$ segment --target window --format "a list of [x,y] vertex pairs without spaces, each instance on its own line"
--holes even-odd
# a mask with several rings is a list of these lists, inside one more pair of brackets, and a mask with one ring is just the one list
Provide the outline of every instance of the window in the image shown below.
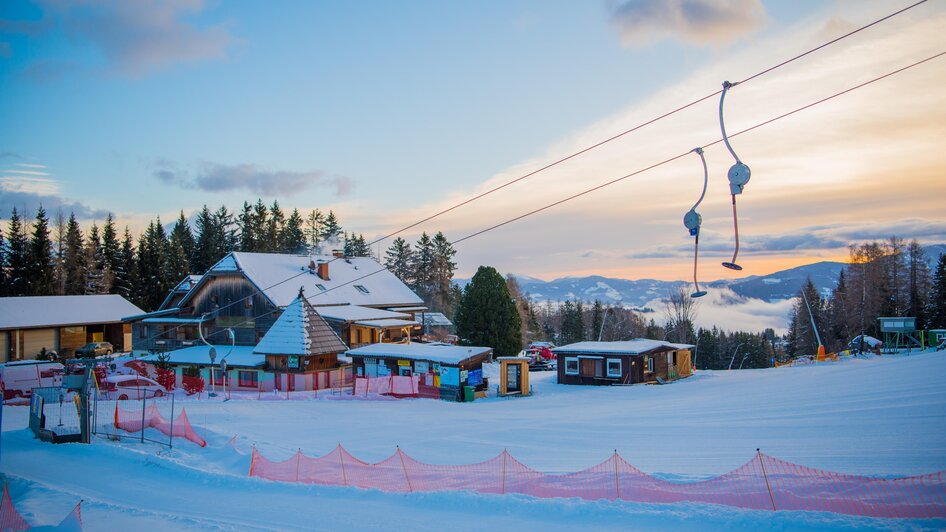
[[258,387],[258,373],[254,371],[238,371],[238,385],[241,387]]
[[565,375],[579,375],[579,358],[565,358]]
[[219,386],[224,384],[224,372],[220,369],[215,368],[213,371],[213,384]]
[[315,286],[320,290],[324,292],[325,291],[327,290],[325,286],[322,284],[316,284]]
[[363,285],[354,285],[354,288],[361,292],[365,294],[369,294],[371,292]]
[[607,376],[610,378],[620,378],[622,375],[622,361],[619,359],[607,359]]
[[144,339],[148,337],[148,326],[143,324],[142,323],[139,327],[139,338]]
[[654,371],[654,359],[651,357],[646,357],[647,368],[647,372],[653,373]]
[[244,300],[244,308],[249,309],[253,308],[253,299],[250,295],[250,297],[246,297]]

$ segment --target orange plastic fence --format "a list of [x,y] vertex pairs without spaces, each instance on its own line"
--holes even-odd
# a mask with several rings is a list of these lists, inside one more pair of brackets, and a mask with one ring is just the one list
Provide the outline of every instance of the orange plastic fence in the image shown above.
[[725,505],[748,509],[822,511],[864,516],[906,518],[946,518],[946,485],[943,472],[914,477],[885,479],[828,472],[783,461],[760,453],[738,469],[706,481],[681,483],[663,480],[643,473],[617,454],[591,468],[569,474],[547,474],[529,468],[505,451],[493,459],[471,465],[434,465],[416,461],[398,449],[394,455],[378,463],[370,464],[357,459],[339,445],[328,454],[315,458],[303,455],[301,450],[288,460],[279,462],[266,459],[254,447],[249,476],[279,481],[358,487],[393,492],[464,490],[494,494],[516,493],[545,498],[559,497],[622,500],[646,503],[700,502]]
[[140,411],[125,411],[118,408],[116,403],[114,424],[116,428],[130,432],[138,432],[146,428],[154,428],[166,435],[174,437],[181,437],[197,444],[202,447],[206,447],[206,441],[195,432],[187,416],[186,411],[182,408],[180,414],[174,418],[173,427],[170,422],[161,415],[156,404],[152,403],[147,409],[143,419]]
[[[0,531],[5,532],[12,531],[16,532],[29,530],[31,527],[19,513],[14,506],[11,498],[9,494],[7,485],[4,485],[2,498],[0,498]],[[83,529],[81,515],[81,500],[72,511],[54,529],[58,531],[69,532],[81,532]]]

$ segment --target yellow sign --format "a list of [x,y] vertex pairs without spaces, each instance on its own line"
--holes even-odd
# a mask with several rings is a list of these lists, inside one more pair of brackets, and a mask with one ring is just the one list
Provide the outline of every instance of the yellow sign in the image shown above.
[[397,363],[398,366],[407,366],[407,367],[411,366],[411,362],[408,360],[398,360]]

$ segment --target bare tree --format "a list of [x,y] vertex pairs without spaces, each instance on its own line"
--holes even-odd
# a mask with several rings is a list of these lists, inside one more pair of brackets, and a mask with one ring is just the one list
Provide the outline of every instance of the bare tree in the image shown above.
[[684,343],[692,343],[695,339],[695,331],[694,322],[700,302],[690,296],[689,286],[681,285],[675,290],[670,291],[666,302],[665,313],[667,321],[666,328],[667,340]]

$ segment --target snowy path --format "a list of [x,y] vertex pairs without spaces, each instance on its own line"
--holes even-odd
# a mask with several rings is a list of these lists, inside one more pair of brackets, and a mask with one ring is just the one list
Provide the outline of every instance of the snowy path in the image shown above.
[[[81,497],[87,529],[222,530],[380,529],[395,526],[418,530],[510,528],[553,530],[635,528],[653,529],[894,528],[919,525],[942,529],[946,522],[909,523],[824,514],[756,512],[694,504],[650,505],[621,502],[538,499],[465,493],[388,494],[354,489],[283,484],[247,478],[249,444],[253,442],[271,459],[285,458],[301,447],[309,456],[327,452],[340,441],[357,457],[373,462],[391,455],[396,444],[418,460],[441,463],[468,463],[488,458],[505,448],[529,465],[548,472],[577,470],[606,459],[614,447],[641,469],[673,478],[701,478],[733,469],[749,459],[758,445],[771,455],[812,466],[851,473],[904,475],[946,469],[946,356],[942,353],[908,357],[847,361],[833,365],[738,372],[706,372],[673,385],[620,388],[563,387],[552,384],[553,374],[534,375],[536,397],[457,404],[434,401],[395,401],[186,402],[189,418],[210,442],[206,450],[182,441],[170,452],[149,444],[96,442],[91,446],[42,444],[26,430],[26,407],[5,407],[1,470],[11,477],[13,499],[30,522],[44,525],[59,520]],[[236,433],[239,451],[225,443]]]

